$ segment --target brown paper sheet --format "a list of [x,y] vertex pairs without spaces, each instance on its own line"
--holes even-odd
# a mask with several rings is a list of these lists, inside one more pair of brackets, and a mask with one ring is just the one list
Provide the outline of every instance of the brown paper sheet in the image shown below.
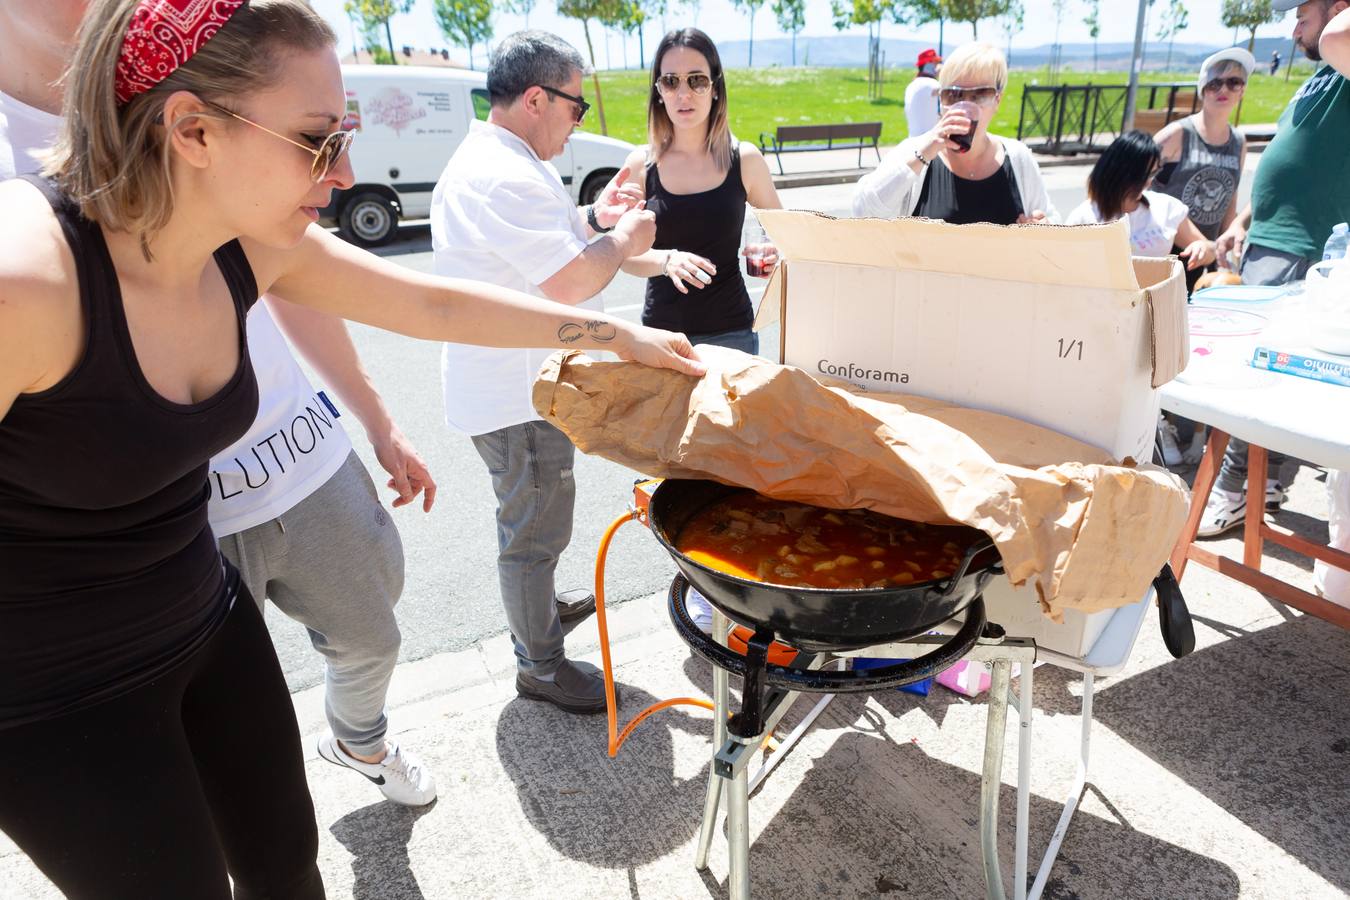
[[960,522],[986,532],[995,542],[1013,584],[1034,583],[1044,611],[1056,619],[1064,608],[1090,612],[1136,603],[1166,561],[1187,514],[1189,494],[1182,479],[1156,466],[1119,466],[1099,450],[1049,430],[1006,417],[913,396],[866,394],[843,382],[826,384],[793,367],[781,366],[735,351],[706,346],[698,348],[710,371],[700,379],[626,362],[598,362],[574,351],[555,354],[543,366],[534,387],[533,402],[540,415],[563,430],[578,448],[656,477],[706,478],[747,487],[769,496],[837,508],[871,508],[888,515],[931,523]]

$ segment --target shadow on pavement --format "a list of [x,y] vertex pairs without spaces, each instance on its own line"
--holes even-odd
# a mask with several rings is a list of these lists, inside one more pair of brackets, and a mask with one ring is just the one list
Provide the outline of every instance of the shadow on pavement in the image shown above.
[[[496,742],[500,762],[516,789],[521,808],[531,825],[558,851],[569,858],[610,869],[629,869],[659,860],[697,833],[706,787],[706,743],[710,728],[707,714],[677,707],[661,711],[637,728],[614,760],[607,756],[606,720],[603,714],[578,718],[548,704],[517,698],[506,705],[498,719]],[[676,777],[672,729],[697,735],[698,767],[687,780]],[[623,686],[619,713],[620,727],[658,698],[629,686]]]
[[1342,890],[1350,889],[1350,834],[1346,827],[1347,804],[1350,800],[1350,728],[1346,723],[1350,702],[1350,632],[1306,616],[1206,648],[1186,657],[1112,684],[1097,694],[1095,720],[1150,756],[1235,817]]
[[408,845],[417,821],[437,804],[412,808],[385,801],[355,810],[332,824],[328,830],[352,855],[353,884],[352,893],[353,900],[426,900],[410,865]]
[[[928,756],[920,747],[856,732],[842,733],[825,754],[816,760],[752,846],[750,864],[756,896],[780,896],[774,890],[790,885],[796,895],[844,898],[884,897],[967,898],[984,895],[977,817],[980,776]],[[1043,895],[1048,898],[1101,897],[1102,872],[1114,872],[1112,899],[1187,897],[1221,900],[1239,896],[1239,878],[1227,865],[1136,831],[1109,803],[1116,822],[1080,810]],[[1000,795],[1000,837],[1005,890],[1011,894],[1012,850],[1015,821],[1015,790],[1005,786]],[[1061,809],[1058,803],[1031,796],[1032,876],[1037,863],[1036,850],[1044,847]]]

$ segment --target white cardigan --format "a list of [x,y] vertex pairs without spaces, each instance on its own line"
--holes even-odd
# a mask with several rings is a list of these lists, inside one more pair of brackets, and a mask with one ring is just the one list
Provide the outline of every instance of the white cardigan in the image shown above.
[[[926,143],[922,136],[904,140],[883,158],[877,168],[860,179],[856,185],[852,203],[853,214],[858,217],[893,218],[912,215],[918,203],[924,179],[910,168],[916,151]],[[1048,222],[1058,224],[1061,220],[1046,190],[1037,164],[1029,148],[1017,140],[990,134],[990,139],[1002,144],[1016,178],[1024,210],[1029,214],[1035,210],[1044,211]]]

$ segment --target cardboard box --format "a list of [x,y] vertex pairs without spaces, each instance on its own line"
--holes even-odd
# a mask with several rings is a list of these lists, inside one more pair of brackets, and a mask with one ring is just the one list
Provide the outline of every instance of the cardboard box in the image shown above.
[[[1112,454],[1118,460],[1151,460],[1160,403],[1157,390],[1185,367],[1189,353],[1184,269],[1176,259],[1131,258],[1127,222],[1096,226],[957,226],[921,219],[835,219],[813,213],[763,210],[756,213],[780,253],[780,265],[765,290],[755,328],[781,322],[781,360],[815,374],[842,377],[868,390],[910,393],[1004,414],[1058,431]],[[985,592],[988,615],[1014,635],[1073,656],[1086,656],[1115,611],[1065,612],[1063,623],[1045,617],[1030,586],[1015,589],[1002,577]]]
[[816,374],[842,377],[868,390],[912,393],[1019,418],[1097,446],[1121,460],[1150,460],[1159,409],[1158,387],[1172,379],[1186,364],[1188,353],[1184,270],[1176,259],[1130,259],[1128,224],[1123,221],[1099,226],[957,226],[921,219],[837,219],[813,213],[763,210],[757,215],[779,251],[781,263],[765,290],[755,328],[781,321],[781,361]]

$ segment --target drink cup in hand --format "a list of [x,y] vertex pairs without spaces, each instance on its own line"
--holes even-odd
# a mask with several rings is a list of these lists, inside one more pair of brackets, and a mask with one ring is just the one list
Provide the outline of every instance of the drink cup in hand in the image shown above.
[[980,108],[977,104],[969,101],[960,101],[952,105],[951,109],[963,112],[971,121],[970,129],[964,134],[949,134],[949,139],[957,145],[959,153],[968,153],[971,149],[974,136],[978,127]]
[[754,277],[769,277],[774,267],[777,255],[777,248],[769,239],[763,228],[756,222],[747,222],[744,233],[744,252],[747,274]]

